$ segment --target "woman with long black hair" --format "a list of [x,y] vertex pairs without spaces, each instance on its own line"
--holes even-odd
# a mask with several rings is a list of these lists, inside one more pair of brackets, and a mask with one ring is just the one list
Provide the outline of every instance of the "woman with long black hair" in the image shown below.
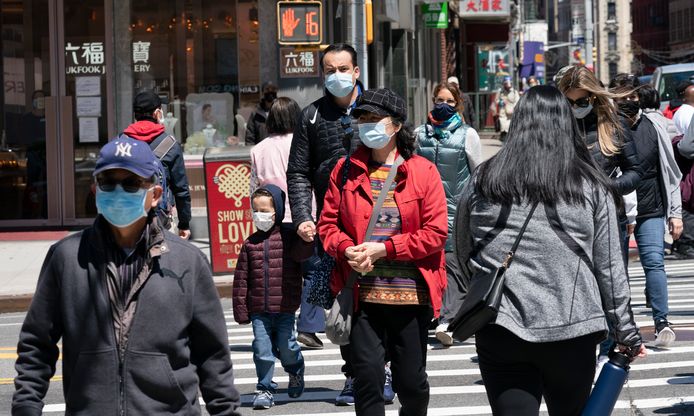
[[480,367],[488,397],[494,414],[519,416],[538,415],[541,401],[544,396],[550,414],[579,415],[588,397],[595,372],[595,349],[608,330],[607,319],[621,350],[632,357],[645,355],[641,337],[631,311],[629,286],[621,254],[616,211],[621,199],[608,178],[595,165],[581,135],[568,101],[555,87],[537,86],[527,92],[516,107],[505,146],[491,159],[480,166],[463,195],[457,211],[456,230],[466,230],[456,235],[456,250],[460,264],[471,276],[471,285],[475,284],[476,273],[487,272],[500,266],[526,219],[530,219],[511,266],[506,273],[506,281],[498,317],[475,335]]

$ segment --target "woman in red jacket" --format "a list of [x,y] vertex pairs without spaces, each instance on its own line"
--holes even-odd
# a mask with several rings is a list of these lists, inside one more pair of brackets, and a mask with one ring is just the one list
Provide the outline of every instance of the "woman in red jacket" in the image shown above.
[[[318,229],[327,253],[336,258],[337,263],[331,281],[333,293],[340,292],[352,270],[362,274],[355,285],[355,313],[350,340],[351,355],[355,378],[356,415],[385,415],[383,394],[384,376],[382,366],[387,350],[390,358],[394,385],[402,406],[400,414],[410,416],[426,415],[429,398],[429,388],[426,372],[426,360],[428,327],[433,316],[438,316],[446,283],[444,248],[447,236],[447,208],[442,184],[437,169],[431,162],[414,154],[415,139],[411,129],[404,124],[407,118],[405,101],[389,89],[365,91],[352,112],[359,122],[359,134],[362,144],[349,158],[340,160],[332,172]],[[374,205],[392,165],[400,155],[405,160],[397,169],[397,175],[378,214],[378,220],[369,241],[363,242]],[[343,167],[346,163],[348,171],[343,185]]]

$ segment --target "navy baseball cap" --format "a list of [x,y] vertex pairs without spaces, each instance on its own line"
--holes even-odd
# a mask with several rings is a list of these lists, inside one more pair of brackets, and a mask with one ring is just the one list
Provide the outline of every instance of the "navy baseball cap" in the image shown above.
[[103,146],[100,152],[93,175],[95,176],[104,171],[112,169],[122,169],[127,170],[143,178],[151,178],[158,173],[159,161],[150,148],[148,143],[124,136],[120,136]]

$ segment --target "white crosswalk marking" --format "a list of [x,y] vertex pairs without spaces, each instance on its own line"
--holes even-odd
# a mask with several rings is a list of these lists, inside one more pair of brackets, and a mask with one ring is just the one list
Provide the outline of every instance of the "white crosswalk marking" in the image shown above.
[[[613,416],[673,414],[694,414],[694,341],[678,340],[671,349],[650,349],[647,359],[636,361],[631,369],[629,379],[616,406]],[[428,415],[433,416],[491,415],[476,358],[474,342],[458,343],[447,349],[442,349],[431,333],[429,344],[427,370],[431,387],[431,396]],[[278,393],[274,395],[276,406],[262,412],[262,416],[346,416],[354,414],[354,408],[335,407],[333,403],[344,382],[340,369],[343,364],[338,347],[330,344],[323,334],[318,335],[325,345],[323,350],[303,350],[306,363],[306,390],[302,398],[292,399],[285,394],[288,380],[278,361],[274,379],[279,385]],[[230,301],[223,301],[237,386],[242,395],[243,415],[257,414],[250,407],[257,380],[252,357],[251,342],[253,335],[250,325],[241,326],[233,322]],[[669,285],[670,318],[676,331],[688,328],[694,334],[694,261],[672,262],[666,265]],[[653,344],[652,321],[651,310],[645,307],[645,279],[642,268],[638,264],[629,268],[634,314],[638,324],[643,327],[647,344]],[[44,410],[44,414],[59,414],[65,411],[64,404],[48,404]],[[386,408],[386,416],[397,416],[398,400]],[[546,415],[546,408],[543,404],[542,414]]]

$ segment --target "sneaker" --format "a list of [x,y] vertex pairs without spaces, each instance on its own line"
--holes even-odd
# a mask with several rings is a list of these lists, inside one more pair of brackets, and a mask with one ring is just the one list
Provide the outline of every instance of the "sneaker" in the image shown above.
[[597,380],[602,369],[605,364],[609,361],[609,357],[606,355],[599,355],[598,360],[597,358],[596,364],[595,379]]
[[344,387],[340,394],[336,398],[334,403],[338,406],[347,406],[354,405],[353,379],[352,377],[347,377],[345,382]]
[[670,324],[666,320],[662,320],[656,323],[655,334],[655,347],[668,347],[675,341],[676,337],[675,332],[670,328]]
[[297,341],[302,344],[306,347],[314,349],[323,349],[323,342],[319,339],[315,333],[299,332],[297,337]]
[[298,374],[289,374],[288,393],[289,398],[298,398],[303,394],[305,386],[304,378],[302,370]]
[[386,363],[385,368],[385,372],[384,395],[384,400],[386,404],[392,404],[395,397],[395,393],[392,386],[392,373],[390,367]]
[[435,336],[440,343],[445,347],[449,347],[453,345],[452,333],[448,331],[448,323],[444,323],[438,325],[436,329]]
[[260,390],[255,392],[256,394],[253,400],[253,409],[256,410],[265,409],[269,409],[274,406],[273,394],[266,390]]

